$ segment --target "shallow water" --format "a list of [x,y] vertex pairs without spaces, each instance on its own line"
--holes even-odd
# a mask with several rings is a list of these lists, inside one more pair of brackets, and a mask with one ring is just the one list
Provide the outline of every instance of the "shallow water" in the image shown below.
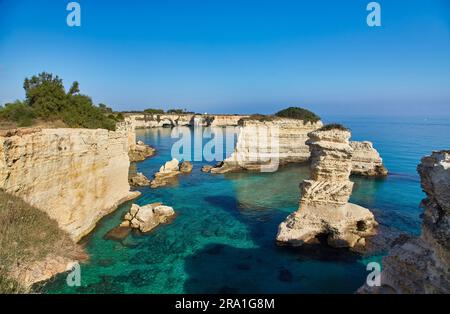
[[[103,239],[104,235],[118,224],[131,203],[124,204],[117,211],[101,220],[97,229],[84,241],[91,260],[81,266],[81,287],[67,287],[64,275],[58,276],[44,288],[49,293],[209,293],[222,292],[261,293],[338,292],[351,293],[362,285],[368,273],[364,268],[369,260],[380,260],[380,255],[363,259],[347,253],[338,254],[331,250],[303,252],[285,247],[277,247],[274,242],[278,225],[291,212],[297,209],[299,197],[299,183],[309,175],[306,166],[287,166],[274,173],[247,173],[219,175],[204,174],[199,170],[205,162],[194,162],[194,171],[188,175],[181,175],[176,185],[157,189],[141,188],[142,196],[133,202],[144,204],[159,201],[173,207],[178,215],[172,223],[158,227],[154,232],[146,235],[132,233],[122,242]],[[419,204],[424,195],[415,169],[422,156],[430,154],[432,150],[450,148],[450,121],[437,120],[355,119],[341,119],[337,121],[351,127],[354,140],[371,140],[381,154],[391,174],[387,179],[373,179],[351,178],[356,184],[351,201],[372,209],[380,223],[390,228],[413,234],[420,234]],[[157,155],[136,165],[137,169],[150,178],[166,160],[170,160],[170,150],[175,139],[170,139],[170,129],[151,129],[138,131],[138,138],[158,149]]]

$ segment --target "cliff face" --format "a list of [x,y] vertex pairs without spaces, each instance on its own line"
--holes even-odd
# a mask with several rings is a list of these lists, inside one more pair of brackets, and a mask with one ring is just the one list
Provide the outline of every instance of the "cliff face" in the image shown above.
[[[301,120],[276,118],[272,121],[244,120],[241,124],[241,128],[238,136],[235,150],[231,156],[225,160],[220,167],[215,167],[211,169],[211,173],[223,173],[246,170],[249,171],[260,171],[262,170],[273,171],[277,170],[277,167],[272,167],[271,163],[278,163],[281,165],[289,163],[302,163],[307,161],[310,157],[310,152],[306,142],[308,138],[308,133],[316,130],[323,126],[321,122],[313,123],[305,123]],[[352,141],[350,145],[352,149],[352,163],[351,174],[370,177],[387,176],[387,170],[384,166],[381,157],[371,142],[366,141],[362,142]]]
[[222,173],[241,170],[260,171],[273,171],[277,170],[278,165],[295,162],[306,162],[310,157],[309,149],[305,142],[308,138],[308,133],[321,127],[322,122],[310,123],[295,119],[276,118],[270,121],[244,120],[238,135],[236,147],[232,155],[224,161],[222,167],[218,168],[213,168],[210,172],[217,173]]
[[377,224],[372,213],[367,209],[354,204],[348,203],[354,185],[349,179],[352,168],[352,156],[353,150],[349,143],[350,132],[337,129],[332,129],[324,131],[320,130],[309,133],[310,139],[306,142],[311,151],[311,175],[309,180],[304,180],[302,186],[302,196],[299,209],[288,217],[279,227],[277,241],[297,246],[307,243],[317,242],[319,237],[324,237],[329,245],[335,247],[361,247],[365,245],[365,237],[373,235]]
[[420,206],[424,208],[422,231],[420,238],[399,239],[390,252],[383,260],[383,270],[381,274],[381,287],[373,287],[363,286],[359,292],[368,293],[450,293],[450,274],[449,270],[450,262],[450,151],[433,152],[431,156],[424,157],[417,169],[421,178],[421,186],[427,197],[422,202]]
[[155,114],[151,115],[143,114],[133,114],[125,117],[125,121],[131,124],[135,128],[151,128],[168,126],[166,127],[183,126],[213,126],[217,127],[228,126],[237,126],[239,120],[248,116],[236,115],[210,115],[188,114]]
[[386,176],[388,173],[379,154],[371,142],[366,141],[360,142],[355,141],[351,141],[350,144],[353,150],[352,157],[352,174],[356,175],[372,177],[381,176],[379,177]]
[[237,115],[215,115],[211,117],[209,125],[213,127],[233,126],[237,126],[242,118],[245,118],[249,116]]
[[114,209],[122,202],[137,196],[138,192],[131,192],[128,182],[129,162],[128,154],[129,146],[127,133],[121,131],[113,132],[101,129],[94,130],[80,129],[24,129],[3,132],[0,136],[0,187],[7,192],[20,197],[32,205],[46,212],[49,216],[57,221],[60,228],[68,232],[76,242],[92,230],[99,219]]

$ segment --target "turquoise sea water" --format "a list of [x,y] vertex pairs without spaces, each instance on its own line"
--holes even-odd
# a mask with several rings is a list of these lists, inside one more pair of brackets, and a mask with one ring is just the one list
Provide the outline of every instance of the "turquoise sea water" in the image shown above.
[[[118,224],[132,203],[123,204],[117,211],[101,220],[96,229],[84,241],[91,260],[81,266],[81,287],[67,287],[64,274],[54,278],[44,289],[49,293],[215,293],[220,292],[243,293],[352,293],[363,284],[368,273],[365,269],[368,260],[380,260],[380,255],[363,259],[353,254],[324,250],[302,251],[286,247],[277,247],[274,241],[278,225],[288,214],[297,209],[299,197],[299,183],[309,175],[306,166],[287,166],[275,173],[249,173],[214,175],[202,173],[199,168],[207,162],[195,162],[192,174],[180,176],[176,185],[157,189],[141,188],[142,196],[133,202],[144,204],[159,201],[175,208],[178,216],[172,223],[158,227],[154,232],[144,235],[132,233],[122,242],[104,239],[105,234]],[[420,201],[424,197],[416,170],[420,158],[433,150],[450,148],[450,120],[396,119],[329,119],[330,123],[338,121],[351,128],[354,140],[370,140],[378,150],[391,174],[387,179],[373,179],[351,178],[356,184],[351,201],[372,209],[380,223],[389,228],[413,234],[420,233]],[[170,138],[170,129],[151,129],[138,131],[138,138],[158,149],[157,155],[136,165],[137,169],[150,178],[165,161],[169,160],[172,143],[176,140]]]

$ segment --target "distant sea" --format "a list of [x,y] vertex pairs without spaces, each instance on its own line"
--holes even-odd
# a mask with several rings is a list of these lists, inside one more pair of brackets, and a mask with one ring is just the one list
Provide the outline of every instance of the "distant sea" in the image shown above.
[[[244,173],[220,175],[205,174],[199,170],[206,161],[195,162],[192,174],[180,176],[178,185],[159,189],[141,188],[142,196],[134,202],[142,205],[158,201],[173,207],[178,215],[172,223],[158,227],[154,232],[146,235],[132,233],[122,242],[103,239],[104,235],[118,224],[132,203],[123,204],[117,211],[101,220],[97,228],[84,242],[91,259],[81,267],[81,287],[67,287],[64,276],[59,276],[47,284],[44,291],[48,293],[293,293],[352,293],[363,284],[367,275],[366,264],[370,261],[381,261],[381,255],[362,258],[351,254],[320,251],[305,252],[285,247],[277,247],[274,241],[279,223],[298,208],[300,182],[309,176],[307,166],[287,166],[274,173]],[[414,235],[420,234],[420,200],[424,198],[416,168],[422,157],[440,149],[450,149],[450,119],[394,118],[326,118],[325,122],[338,122],[350,127],[353,140],[370,140],[380,153],[390,174],[386,179],[351,178],[356,183],[351,201],[373,210],[378,221],[385,227]],[[171,147],[175,139],[170,138],[170,129],[151,129],[138,131],[138,138],[157,148],[157,156],[137,164],[137,169],[150,178],[170,156]]]

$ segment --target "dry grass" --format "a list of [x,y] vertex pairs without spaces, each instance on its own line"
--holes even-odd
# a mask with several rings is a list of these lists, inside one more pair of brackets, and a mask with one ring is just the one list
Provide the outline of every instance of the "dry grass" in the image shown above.
[[72,241],[68,234],[60,229],[56,221],[51,219],[46,213],[31,206],[19,198],[8,194],[0,189],[0,293],[18,293],[27,292],[27,289],[9,276],[12,267],[29,264],[32,262],[40,260],[51,254],[53,255],[76,259],[84,255],[83,249]]
[[[63,122],[64,121],[59,120],[51,121],[47,121],[40,119],[35,119],[33,124],[28,127],[37,128],[68,128],[68,125]],[[20,128],[21,126],[17,123],[13,121],[4,120],[0,120],[0,130],[8,130]]]

